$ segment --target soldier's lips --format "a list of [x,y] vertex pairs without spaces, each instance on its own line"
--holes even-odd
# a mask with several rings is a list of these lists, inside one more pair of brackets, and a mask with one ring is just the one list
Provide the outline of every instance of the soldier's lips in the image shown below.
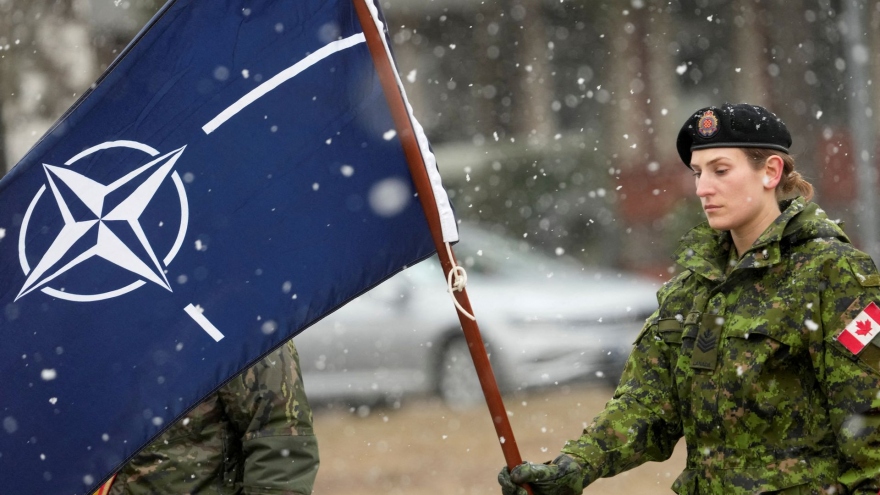
[[722,207],[715,205],[705,205],[704,207],[704,211],[708,214],[719,210]]

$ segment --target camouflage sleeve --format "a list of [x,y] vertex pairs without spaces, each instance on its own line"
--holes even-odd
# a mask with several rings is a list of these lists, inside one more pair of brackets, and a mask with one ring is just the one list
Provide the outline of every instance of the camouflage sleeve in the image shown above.
[[880,489],[880,346],[880,339],[876,338],[856,355],[836,340],[845,327],[871,302],[880,303],[880,278],[870,258],[862,253],[857,252],[827,262],[823,271],[820,312],[822,323],[821,340],[810,345],[813,362],[823,390],[827,397],[832,426],[837,436],[840,464],[839,482],[847,488],[847,493],[858,495],[876,495]]
[[312,426],[312,413],[306,399],[300,372],[298,355],[292,340],[269,355],[221,389],[219,395],[234,426],[242,435],[242,447],[244,458],[242,493],[248,495],[306,495],[311,494],[319,462],[317,445]]
[[648,461],[661,461],[670,458],[675,445],[682,434],[677,395],[673,378],[675,343],[666,342],[658,332],[659,311],[649,318],[630,355],[619,386],[603,411],[584,429],[583,434],[579,439],[567,442],[562,451],[576,459],[585,466],[585,486],[599,478],[612,476]]

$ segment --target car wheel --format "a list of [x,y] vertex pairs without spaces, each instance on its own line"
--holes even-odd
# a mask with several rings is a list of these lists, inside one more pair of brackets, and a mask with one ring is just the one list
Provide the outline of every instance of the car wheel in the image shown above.
[[438,391],[440,396],[449,407],[455,409],[463,409],[475,406],[485,401],[481,386],[474,366],[466,340],[462,337],[457,337],[450,340],[445,346],[440,357],[438,375]]

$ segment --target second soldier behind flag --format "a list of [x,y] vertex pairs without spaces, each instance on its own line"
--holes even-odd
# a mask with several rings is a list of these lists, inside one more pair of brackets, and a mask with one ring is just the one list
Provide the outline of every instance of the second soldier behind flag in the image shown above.
[[685,234],[675,257],[684,270],[658,291],[659,309],[649,318],[638,337],[615,395],[579,438],[566,443],[559,458],[544,464],[525,463],[510,471],[504,467],[498,477],[504,495],[526,495],[518,484],[528,483],[536,495],[576,495],[596,479],[615,475],[649,461],[667,460],[681,436],[687,443],[687,466],[671,487],[680,495],[741,495],[770,492],[786,495],[850,494],[875,495],[880,489],[880,330],[874,319],[880,299],[880,276],[871,257],[853,247],[845,233],[811,200],[812,188],[794,169],[789,131],[780,119],[762,107],[744,104],[726,104],[697,110],[682,126],[676,146],[683,161],[694,173],[696,189],[708,221]]
[[124,465],[113,482],[108,495],[181,495],[185,494],[246,495],[310,495],[312,491],[319,464],[317,440],[314,434],[312,414],[301,379],[298,353],[292,340],[272,352],[212,394]]

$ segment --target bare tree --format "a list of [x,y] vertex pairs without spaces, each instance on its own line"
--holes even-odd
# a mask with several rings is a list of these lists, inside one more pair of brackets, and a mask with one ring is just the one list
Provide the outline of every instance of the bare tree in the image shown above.
[[27,150],[55,119],[59,117],[93,81],[96,75],[96,63],[90,40],[90,27],[86,20],[89,5],[84,2],[75,0],[0,0],[0,104],[1,112],[0,138],[3,148],[2,158],[4,171]]

